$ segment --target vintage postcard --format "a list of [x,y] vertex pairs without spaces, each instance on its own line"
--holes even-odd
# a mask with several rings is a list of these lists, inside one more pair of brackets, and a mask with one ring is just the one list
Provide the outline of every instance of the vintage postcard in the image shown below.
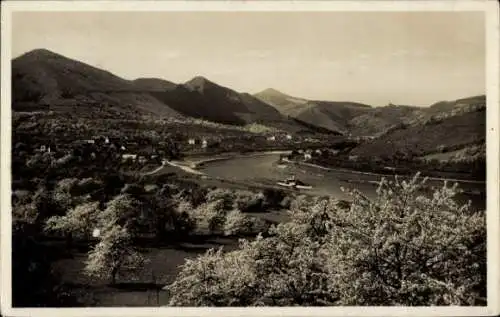
[[6,316],[474,316],[499,315],[499,61],[499,9],[496,1],[2,1],[1,128],[1,315]]

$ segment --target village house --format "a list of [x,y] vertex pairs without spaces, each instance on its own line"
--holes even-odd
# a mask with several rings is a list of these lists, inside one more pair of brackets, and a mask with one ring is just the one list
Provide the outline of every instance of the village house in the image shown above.
[[207,148],[208,144],[208,141],[205,139],[203,139],[202,142],[202,148]]
[[132,160],[135,161],[137,157],[137,155],[135,154],[123,154],[122,156],[122,160],[124,161],[128,160]]
[[41,152],[45,152],[49,153],[51,152],[51,148],[50,145],[42,145],[40,146],[38,151]]
[[188,138],[188,144],[191,145],[195,145],[196,141],[194,138],[190,138],[189,140]]
[[276,139],[276,137],[274,136],[270,136],[266,139],[269,141],[275,141]]
[[309,149],[305,151],[304,154],[304,160],[310,160],[312,157],[312,150]]
[[288,134],[286,136],[287,141],[288,140],[292,140],[293,139],[292,135]]

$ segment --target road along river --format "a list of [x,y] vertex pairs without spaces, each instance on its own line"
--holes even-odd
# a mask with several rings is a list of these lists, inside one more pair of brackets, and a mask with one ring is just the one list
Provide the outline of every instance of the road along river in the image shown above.
[[[207,161],[197,167],[199,171],[210,177],[215,177],[238,182],[245,182],[260,183],[264,185],[275,185],[279,181],[293,175],[298,179],[313,186],[312,190],[303,191],[315,195],[331,195],[343,199],[347,198],[346,194],[341,191],[341,187],[359,189],[368,196],[374,197],[377,184],[383,176],[375,174],[343,170],[331,170],[310,166],[298,165],[291,163],[279,164],[279,153],[268,153],[267,154],[238,157]],[[477,182],[459,181],[459,187],[469,193],[461,198],[470,199],[477,208],[484,209],[486,187],[485,183]],[[429,179],[426,183],[430,186],[442,187],[444,179]]]

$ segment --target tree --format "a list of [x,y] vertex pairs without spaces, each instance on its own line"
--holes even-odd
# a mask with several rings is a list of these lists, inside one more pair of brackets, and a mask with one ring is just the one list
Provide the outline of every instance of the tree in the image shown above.
[[133,199],[129,194],[121,194],[116,196],[106,204],[106,208],[97,215],[97,226],[103,230],[110,225],[115,224],[124,228],[127,228],[127,232],[134,238],[138,232],[142,219],[141,211],[138,200]]
[[208,202],[200,205],[196,208],[192,209],[188,211],[190,218],[192,218],[196,224],[196,229],[201,233],[212,233],[222,232],[226,216],[225,203],[223,199],[219,199],[217,200]]
[[78,178],[67,178],[63,179],[57,183],[52,193],[53,200],[60,205],[60,207],[66,210],[72,207],[74,201],[77,201],[73,197],[72,193],[73,188],[78,184]]
[[473,212],[470,203],[459,205],[453,197],[459,192],[456,185],[450,187],[445,181],[442,188],[436,189],[430,198],[423,195],[426,179],[420,181],[417,176],[408,182],[403,180],[388,181],[383,180],[377,192],[379,196],[373,201],[356,191],[351,192],[354,202],[349,211],[336,213],[336,227],[344,230],[332,230],[328,251],[331,255],[328,266],[339,281],[344,281],[338,284],[339,291],[343,294],[341,304],[384,305],[472,305],[480,303],[485,295],[486,243],[485,212]]
[[112,285],[116,283],[117,274],[121,271],[128,270],[133,272],[143,265],[144,259],[140,253],[135,250],[131,245],[131,236],[126,227],[114,224],[111,224],[105,228],[100,236],[100,242],[96,244],[94,248],[89,252],[88,257],[85,263],[85,273],[90,276],[95,276],[101,278],[106,278],[110,277]]
[[63,216],[53,216],[47,220],[45,228],[46,231],[54,231],[64,233],[69,237],[78,236],[88,239],[90,234],[97,224],[96,217],[99,210],[99,202],[90,202],[81,204],[69,210],[67,214]]
[[266,230],[266,222],[262,219],[250,216],[243,214],[239,209],[233,209],[227,213],[225,218],[223,230],[225,235],[248,235],[253,234],[255,235]]
[[351,190],[352,204],[346,204],[335,199],[297,197],[290,210],[291,221],[271,228],[266,238],[260,236],[250,242],[243,240],[238,250],[226,253],[212,250],[197,259],[186,261],[176,281],[168,286],[172,295],[169,304],[175,306],[206,305],[210,306],[275,305],[281,306],[298,305],[473,305],[484,304],[486,284],[486,242],[484,213],[472,210],[470,204],[460,205],[453,199],[458,190],[445,184],[428,197],[425,180],[419,180],[418,175],[410,181],[390,181],[382,180],[375,199],[369,199],[359,192]]

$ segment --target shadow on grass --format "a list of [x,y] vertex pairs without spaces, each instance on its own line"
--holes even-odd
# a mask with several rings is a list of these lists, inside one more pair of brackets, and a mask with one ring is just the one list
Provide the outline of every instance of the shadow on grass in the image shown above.
[[165,285],[165,283],[143,282],[118,282],[113,284],[111,283],[105,283],[101,285],[91,285],[90,283],[86,283],[66,282],[64,286],[75,289],[86,290],[84,291],[90,292],[98,290],[102,290],[128,292],[136,292],[157,291],[161,291]]
[[121,282],[110,285],[109,286],[109,287],[117,290],[129,292],[132,291],[158,291],[158,292],[162,291],[162,290],[165,285],[164,283],[162,284],[150,282]]
[[220,234],[200,234],[198,235],[186,235],[182,236],[168,235],[160,239],[143,239],[139,238],[134,241],[134,245],[144,248],[156,248],[160,249],[165,248],[169,249],[186,248],[190,249],[190,246],[202,248],[209,247],[207,248],[235,244],[239,237],[227,236]]

